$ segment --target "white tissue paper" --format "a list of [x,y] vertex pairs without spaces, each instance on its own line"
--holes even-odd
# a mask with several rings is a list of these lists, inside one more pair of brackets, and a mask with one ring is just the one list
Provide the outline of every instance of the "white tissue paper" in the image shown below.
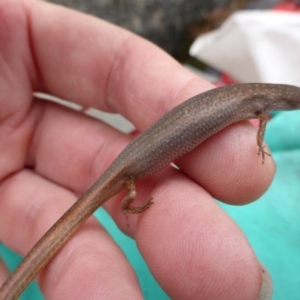
[[268,11],[241,11],[234,14],[226,20],[220,28],[212,32],[198,37],[192,45],[190,49],[190,55],[195,57],[201,60],[215,68],[226,73],[239,82],[258,82],[281,83],[300,85],[300,14],[292,12]]

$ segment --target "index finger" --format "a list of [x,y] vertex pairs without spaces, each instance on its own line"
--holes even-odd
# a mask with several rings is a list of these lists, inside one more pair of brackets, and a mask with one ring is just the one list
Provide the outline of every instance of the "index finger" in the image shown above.
[[[151,43],[126,30],[90,16],[79,18],[79,13],[62,8],[58,10],[56,6],[43,4],[31,6],[32,24],[32,40],[37,64],[47,92],[80,104],[112,112],[119,112],[134,123],[142,131],[178,103],[202,91],[212,87],[210,84],[186,70],[174,60]],[[138,114],[134,108],[139,106]]]

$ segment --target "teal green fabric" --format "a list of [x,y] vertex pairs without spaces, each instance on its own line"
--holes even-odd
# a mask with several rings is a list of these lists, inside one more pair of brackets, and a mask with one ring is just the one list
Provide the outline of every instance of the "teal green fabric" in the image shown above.
[[[271,274],[274,284],[274,300],[288,299],[293,300],[299,299],[300,293],[300,192],[300,112],[282,112],[277,114],[268,124],[265,138],[277,163],[277,171],[273,182],[269,190],[262,196],[260,200],[248,205],[240,207],[231,206],[220,203],[221,207],[233,218],[246,234],[259,259],[267,268]],[[133,240],[122,234],[104,210],[100,209],[96,214],[115,240],[122,248],[138,275],[145,299],[169,299],[152,277]],[[1,245],[0,252],[12,269],[17,265],[20,258]],[[28,288],[21,299],[43,299],[35,283]]]

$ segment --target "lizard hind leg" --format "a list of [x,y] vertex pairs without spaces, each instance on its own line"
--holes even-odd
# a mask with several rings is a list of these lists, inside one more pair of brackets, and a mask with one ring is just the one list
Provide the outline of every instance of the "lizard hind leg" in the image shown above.
[[126,182],[126,188],[128,192],[127,194],[122,201],[121,208],[122,211],[126,219],[127,226],[129,227],[129,224],[128,213],[135,213],[133,214],[141,213],[145,211],[154,203],[151,197],[147,202],[147,203],[141,206],[132,206],[132,203],[136,197],[137,194],[134,180],[130,177]]

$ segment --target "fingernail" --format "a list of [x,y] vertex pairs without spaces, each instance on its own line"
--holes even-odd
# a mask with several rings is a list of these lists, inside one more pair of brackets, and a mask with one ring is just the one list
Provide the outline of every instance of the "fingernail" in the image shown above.
[[272,295],[273,287],[272,280],[270,275],[266,268],[262,265],[261,264],[262,277],[263,279],[261,288],[258,300],[270,300],[272,299]]

